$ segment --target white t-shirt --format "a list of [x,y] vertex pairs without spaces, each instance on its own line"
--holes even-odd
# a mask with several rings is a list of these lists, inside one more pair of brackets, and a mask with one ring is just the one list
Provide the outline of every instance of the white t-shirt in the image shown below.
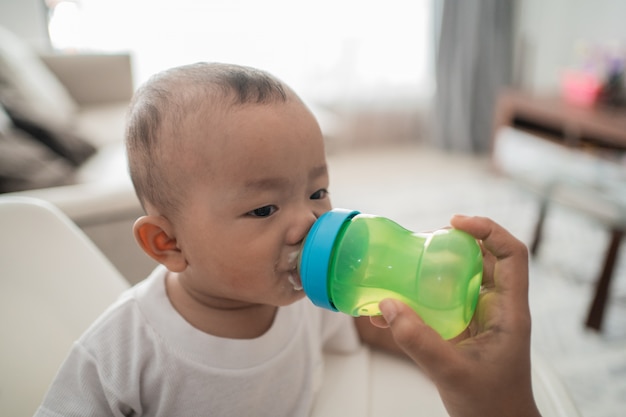
[[263,336],[253,339],[229,339],[212,336],[194,328],[177,313],[167,298],[165,287],[166,268],[158,267],[146,280],[124,293],[76,342],[50,388],[35,416],[157,416],[172,417],[195,416],[306,416],[310,414],[315,395],[322,381],[323,350],[351,352],[359,348],[359,340],[351,317],[317,308],[307,299],[279,308],[272,326]]

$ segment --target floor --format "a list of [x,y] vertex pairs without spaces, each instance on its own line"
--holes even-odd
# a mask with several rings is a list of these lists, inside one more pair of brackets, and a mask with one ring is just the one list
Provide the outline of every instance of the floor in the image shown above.
[[[600,267],[608,236],[604,230],[585,217],[561,207],[555,207],[548,213],[543,244],[537,256],[531,260],[530,293],[529,298],[533,320],[533,349],[544,356],[562,379],[580,410],[582,417],[616,417],[625,415],[626,403],[626,248],[622,248],[603,333],[586,330],[582,324],[591,298],[591,287]],[[530,242],[537,211],[537,203],[533,196],[506,179],[495,174],[486,158],[446,154],[423,145],[404,144],[386,147],[377,146],[364,149],[342,149],[331,152],[328,159],[331,176],[331,198],[335,207],[344,207],[389,217],[409,229],[417,231],[430,230],[447,225],[452,213],[485,215],[493,218],[526,243]]]

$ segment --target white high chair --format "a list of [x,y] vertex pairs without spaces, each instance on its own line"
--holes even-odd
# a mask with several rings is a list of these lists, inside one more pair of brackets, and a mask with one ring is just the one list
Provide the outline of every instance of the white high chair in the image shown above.
[[[60,211],[48,203],[36,199],[0,196],[0,333],[2,337],[0,357],[0,415],[13,417],[32,416],[72,344],[94,319],[128,287],[127,282],[87,237]],[[425,416],[431,417],[448,416],[434,386],[410,361],[390,356],[364,347],[359,352],[349,355],[326,354],[322,391],[318,395],[312,415],[326,417],[351,415],[408,417]],[[544,417],[574,417],[580,416],[560,382],[540,358],[533,358],[533,382],[536,399]]]
[[[312,417],[349,416],[440,417],[449,417],[435,387],[425,375],[410,361],[363,347],[359,353],[349,355],[327,354],[325,360],[324,386],[317,399]],[[546,362],[539,356],[533,355],[532,382],[536,403],[543,417],[580,417],[580,413],[562,383]]]
[[61,212],[50,204],[32,198],[0,196],[0,333],[2,338],[0,356],[0,415],[16,417],[33,416],[59,366],[67,354],[73,342],[128,285],[120,274],[80,229]]

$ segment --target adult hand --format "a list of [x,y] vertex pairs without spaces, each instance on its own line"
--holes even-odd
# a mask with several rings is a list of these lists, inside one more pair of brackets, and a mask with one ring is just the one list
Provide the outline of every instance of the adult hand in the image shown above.
[[484,259],[483,286],[474,317],[466,332],[451,341],[445,341],[434,330],[424,323],[414,311],[398,300],[386,299],[379,304],[383,317],[372,317],[372,323],[380,327],[390,327],[396,342],[424,371],[432,380],[436,386],[447,410],[452,417],[499,417],[506,416],[533,417],[540,416],[533,397],[531,379],[530,342],[531,321],[528,300],[528,252],[526,246],[493,221],[486,218],[457,216],[451,219],[452,227],[468,232],[482,243]]

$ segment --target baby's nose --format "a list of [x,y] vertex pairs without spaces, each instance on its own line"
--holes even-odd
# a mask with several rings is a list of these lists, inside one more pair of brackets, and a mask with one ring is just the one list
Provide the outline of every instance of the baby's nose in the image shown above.
[[294,221],[288,233],[287,239],[289,244],[298,244],[302,242],[313,225],[317,219],[322,213],[316,213],[312,210],[306,210],[297,214],[297,218]]

